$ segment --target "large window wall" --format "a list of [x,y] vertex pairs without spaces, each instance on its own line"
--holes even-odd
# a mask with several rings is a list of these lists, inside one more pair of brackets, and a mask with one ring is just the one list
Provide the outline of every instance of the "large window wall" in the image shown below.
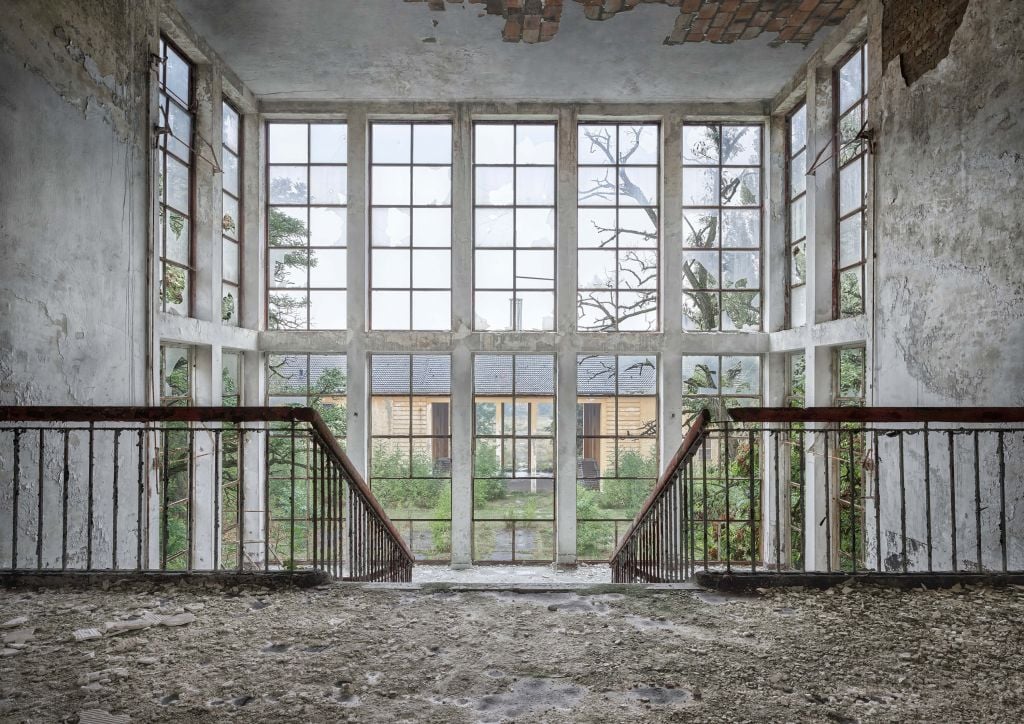
[[193,168],[194,128],[195,124],[193,66],[168,39],[161,37],[159,44],[160,61],[159,70],[158,166],[158,197],[159,215],[157,247],[160,259],[160,299],[162,311],[183,316],[191,316],[195,269],[193,244],[194,200]]
[[451,272],[452,130],[450,122],[417,123],[372,122],[370,130],[370,328],[378,330],[448,330],[451,325]]
[[[268,399],[275,404],[312,404],[327,416],[421,560],[479,561],[600,559],[610,551],[658,477],[663,453],[675,451],[691,411],[708,405],[720,419],[726,406],[784,399],[760,385],[786,376],[761,368],[787,355],[863,343],[850,324],[835,333],[817,323],[779,335],[777,330],[826,317],[828,296],[828,264],[848,260],[841,248],[862,207],[844,211],[832,236],[813,206],[841,205],[854,165],[869,149],[851,136],[834,163],[828,156],[829,129],[840,131],[865,114],[867,84],[854,95],[837,90],[836,114],[795,92],[770,121],[752,111],[721,117],[658,104],[632,118],[603,106],[538,104],[523,116],[501,116],[492,106],[463,103],[420,117],[415,106],[349,103],[305,120],[276,108],[265,124],[265,158],[247,159],[229,105],[219,140],[225,158],[249,169],[264,162],[267,326],[254,343],[256,350],[304,350],[312,354],[270,354],[264,369]],[[253,288],[235,272],[234,248],[244,244],[227,219],[246,212],[233,169],[224,169],[224,302]],[[850,85],[854,56],[865,78],[866,56],[859,49],[821,77],[819,92]],[[721,443],[722,474],[746,444],[738,439]],[[724,521],[714,540],[757,533],[735,521]],[[808,404],[827,404],[822,388],[843,382],[819,377]],[[445,360],[445,372],[415,373],[427,360]],[[860,230],[859,284],[863,291],[864,238]],[[406,370],[401,386],[382,370]],[[836,288],[849,268],[836,266]]]
[[865,228],[867,205],[867,142],[860,136],[867,119],[867,47],[861,45],[836,70],[834,82],[835,118],[836,215],[837,223],[834,273],[833,280],[835,313],[837,317],[853,316],[864,313],[865,263],[866,259]]
[[660,125],[655,123],[581,123],[578,128],[578,183],[577,326],[580,331],[656,331],[659,327],[660,218],[661,154]]
[[315,123],[273,122],[267,126],[267,227],[268,253],[267,286],[268,292],[267,327],[276,330],[338,330],[346,328],[347,244],[347,127],[345,123],[322,122]]
[[684,255],[682,272],[683,300],[683,329],[695,331],[752,331],[761,329],[761,285],[762,173],[762,129],[761,125],[685,124],[683,130],[683,237]]
[[577,360],[577,403],[576,426],[577,476],[576,482],[577,552],[579,557],[586,560],[604,559],[608,556],[650,492],[660,472],[658,449],[658,359],[652,355],[578,355]]
[[555,361],[552,355],[505,355],[477,354],[473,366],[473,559],[480,561],[549,561],[554,559],[555,499]]
[[451,363],[448,355],[372,355],[370,360],[371,428],[369,469],[371,489],[410,546],[419,560],[444,561],[450,559],[452,502],[451,493],[451,426],[450,421]]
[[556,125],[548,122],[524,123],[477,122],[474,126],[474,328],[484,331],[511,330],[550,331],[554,329],[555,307],[556,206],[555,197]]

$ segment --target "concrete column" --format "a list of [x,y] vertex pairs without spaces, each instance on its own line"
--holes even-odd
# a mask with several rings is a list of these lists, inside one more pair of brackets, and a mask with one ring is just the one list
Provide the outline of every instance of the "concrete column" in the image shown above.
[[472,355],[466,347],[460,346],[453,351],[452,358],[451,422],[452,430],[452,534],[451,568],[465,568],[472,564],[472,450],[473,428],[472,377]]
[[563,107],[558,111],[557,176],[557,217],[556,332],[560,334],[556,362],[556,526],[556,563],[573,566],[577,561],[576,529],[576,355],[571,341],[575,335],[577,316],[576,298],[578,217],[577,212],[577,115],[575,107]]
[[[265,533],[265,519],[263,513],[265,506],[264,484],[266,439],[265,426],[259,423],[249,423],[243,426],[246,431],[242,438],[241,453],[240,483],[242,494],[243,519],[240,540],[244,551],[243,564],[262,564],[264,551],[262,543]],[[262,404],[265,399],[266,383],[265,356],[257,352],[247,352],[243,354],[242,404]],[[232,563],[225,561],[228,566]]]
[[[764,431],[761,436],[762,453],[761,460],[763,486],[762,484],[761,525],[763,559],[767,567],[788,565],[790,561],[790,505],[789,501],[790,461],[786,440]],[[762,390],[764,405],[771,407],[785,406],[788,389],[788,367],[789,355],[785,353],[765,354],[762,372]],[[771,425],[781,430],[783,425]],[[780,553],[776,557],[777,546]]]
[[451,567],[464,568],[472,564],[472,482],[473,422],[472,355],[464,337],[473,329],[472,272],[473,244],[472,229],[472,118],[465,106],[458,106],[453,117],[452,254],[452,328],[455,334],[451,363],[451,412],[450,419],[452,438],[452,490]]
[[[834,163],[831,159],[822,163],[819,159],[819,165],[807,182],[807,296],[808,326],[833,319],[833,305],[832,286],[835,233],[834,186],[835,182]],[[832,141],[833,101],[831,68],[816,67],[808,74],[808,141],[809,157],[813,163],[818,154],[829,147]],[[825,150],[821,157],[827,156],[831,151]]]
[[[680,332],[682,324],[682,304],[681,291],[682,269],[682,114],[672,113],[665,117],[662,125],[663,141],[663,181],[661,201],[662,215],[660,288],[661,292],[661,323],[663,331]],[[659,471],[667,463],[679,448],[683,437],[681,360],[688,340],[684,334],[666,335],[666,339],[678,339],[680,344],[666,344],[659,357]]]
[[[242,129],[240,166],[241,216],[241,249],[240,326],[251,329],[264,329],[265,270],[264,208],[261,191],[264,187],[264,167],[260,160],[263,156],[263,127],[256,113],[246,113],[241,116],[240,123]],[[262,404],[263,397],[249,397],[250,404]]]
[[[216,466],[214,434],[210,430],[214,425],[193,424],[193,453],[194,497],[191,502],[193,522],[192,555],[193,568],[197,570],[208,570],[212,568],[216,543],[215,501],[219,493],[219,482],[215,477]],[[195,347],[194,390],[195,405],[218,405],[221,397],[220,388],[221,346],[216,345],[209,347]]]
[[221,179],[211,163],[214,155],[219,157],[220,122],[220,78],[210,64],[200,64],[195,67],[195,94],[196,102],[193,162],[194,191],[193,196],[193,264],[192,317],[208,321],[219,320],[220,300],[221,236],[220,232],[221,204]]
[[576,399],[577,370],[576,355],[570,352],[563,352],[556,357],[556,463],[557,467],[556,474],[556,563],[563,565],[574,565],[577,559],[576,484],[577,462],[576,439],[577,434]]
[[[826,506],[830,508],[830,518],[835,521],[835,477],[832,473],[831,462],[825,455],[825,433],[821,431],[821,424],[807,423],[805,438],[805,478],[806,482],[804,520],[805,569],[809,571],[824,571],[828,565],[828,555],[825,524]],[[812,345],[807,348],[806,380],[805,384],[807,403],[809,407],[830,405],[832,398],[832,349],[827,347],[816,347]]]
[[764,160],[768,179],[765,220],[762,239],[762,278],[764,318],[764,331],[773,332],[789,328],[787,311],[787,288],[789,259],[786,218],[787,214],[787,145],[786,141],[787,127],[785,116],[779,115],[771,118],[766,129],[767,137],[765,147],[767,154]]
[[366,113],[360,109],[348,114],[348,171],[347,250],[347,324],[348,332],[345,348],[348,366],[347,379],[347,453],[354,466],[366,477],[367,431],[367,351],[365,343],[365,333],[368,325],[367,314],[368,287],[367,220],[368,138]]

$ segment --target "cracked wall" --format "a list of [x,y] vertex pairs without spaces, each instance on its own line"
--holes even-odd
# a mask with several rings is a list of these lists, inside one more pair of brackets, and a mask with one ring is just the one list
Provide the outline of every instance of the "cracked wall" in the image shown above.
[[6,16],[0,28],[0,180],[0,404],[145,404],[148,187],[147,165],[148,109],[146,68],[156,26],[156,7],[151,1],[85,0],[78,2],[38,2],[19,0],[3,4]]
[[875,182],[876,232],[874,368],[876,405],[1024,405],[1024,210],[1024,91],[1024,4],[1011,0],[972,0],[943,60],[908,88],[897,61],[884,67],[877,100],[881,115]]

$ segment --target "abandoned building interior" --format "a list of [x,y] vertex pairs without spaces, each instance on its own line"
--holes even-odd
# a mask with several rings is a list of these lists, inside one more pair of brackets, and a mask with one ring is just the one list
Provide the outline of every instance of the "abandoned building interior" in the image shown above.
[[[1023,708],[1024,633],[1024,389],[1024,3],[1009,0],[5,0],[0,18],[0,514],[0,720],[266,720],[612,721],[627,720],[1009,720]],[[703,593],[699,587],[758,589],[755,599]],[[306,674],[280,688],[272,671],[293,664]],[[202,653],[204,639],[231,650],[215,665]],[[982,695],[966,698],[950,683],[967,681]]]

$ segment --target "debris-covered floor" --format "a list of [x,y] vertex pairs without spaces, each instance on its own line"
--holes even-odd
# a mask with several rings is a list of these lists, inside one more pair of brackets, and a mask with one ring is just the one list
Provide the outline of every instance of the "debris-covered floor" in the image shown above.
[[423,588],[399,590],[338,584],[311,590],[221,589],[148,584],[120,591],[0,590],[0,622],[5,643],[0,664],[0,721],[130,721],[223,721],[486,721],[557,722],[793,720],[1019,721],[1024,705],[1024,593],[1020,588],[898,592],[868,587],[839,587],[825,592],[790,590],[743,598],[687,591],[615,591],[609,586],[570,593],[520,593]]

